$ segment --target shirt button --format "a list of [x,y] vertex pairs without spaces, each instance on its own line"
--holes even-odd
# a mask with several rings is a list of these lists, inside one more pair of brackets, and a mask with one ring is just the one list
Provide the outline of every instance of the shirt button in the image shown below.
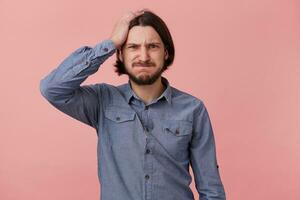
[[105,47],[104,49],[103,47],[103,51],[107,52],[108,50],[109,49]]
[[116,117],[116,120],[119,121],[120,119],[120,117]]
[[179,130],[177,129],[176,128],[175,134],[178,135],[179,134]]
[[147,106],[145,106],[145,110],[148,110],[149,107]]
[[147,127],[145,127],[145,131],[148,132],[149,132],[149,128]]
[[145,175],[145,179],[147,180],[151,177],[148,175],[149,174]]
[[149,154],[150,153],[150,149],[146,149],[146,154]]

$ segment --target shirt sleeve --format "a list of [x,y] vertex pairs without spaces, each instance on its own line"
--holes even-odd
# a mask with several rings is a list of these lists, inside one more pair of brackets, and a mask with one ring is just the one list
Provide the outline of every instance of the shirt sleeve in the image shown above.
[[194,123],[195,123],[193,135],[190,148],[191,161],[191,165],[194,175],[195,181],[195,185],[198,192],[201,200],[226,200],[224,188],[220,177],[217,160],[215,142],[211,122],[207,110],[205,106],[202,101],[200,110],[196,115]]
[[57,68],[53,70],[40,81],[40,92],[45,99],[55,107],[64,113],[98,130],[98,117],[99,109],[101,109],[101,88],[102,84],[95,84],[80,86],[83,81],[89,76],[97,72],[101,64],[112,55],[116,51],[114,44],[111,40],[105,40],[93,47],[83,46],[73,52],[66,58],[63,61]]

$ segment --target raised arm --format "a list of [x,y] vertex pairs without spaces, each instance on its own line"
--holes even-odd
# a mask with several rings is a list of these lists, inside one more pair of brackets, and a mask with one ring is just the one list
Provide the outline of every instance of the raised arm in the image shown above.
[[141,10],[136,12],[126,12],[116,24],[109,39],[105,40],[93,47],[83,46],[72,53],[66,58],[63,61],[57,68],[53,70],[40,81],[40,90],[42,95],[55,107],[66,114],[84,123],[93,127],[97,130],[98,128],[98,116],[102,107],[101,92],[102,84],[96,84],[80,86],[83,81],[89,76],[97,72],[100,65],[116,51],[116,48],[120,48],[126,40],[131,19],[143,13]]
[[115,52],[115,46],[111,40],[105,40],[94,47],[95,48],[85,46],[78,49],[72,53],[54,70],[40,81],[40,90],[42,95],[54,106],[66,114],[91,126],[97,129],[97,122],[99,110],[101,106],[100,96],[101,85],[99,84],[80,86],[81,83],[89,76],[95,73],[104,61]]

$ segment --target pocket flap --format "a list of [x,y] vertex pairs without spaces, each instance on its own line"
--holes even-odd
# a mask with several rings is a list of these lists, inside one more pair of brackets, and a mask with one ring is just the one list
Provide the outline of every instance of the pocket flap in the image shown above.
[[172,120],[170,121],[166,121],[168,122],[164,124],[164,129],[167,133],[171,133],[175,135],[176,136],[181,136],[188,135],[192,133],[192,123],[188,121],[180,121]]
[[104,113],[106,118],[107,118],[113,121],[119,123],[134,120],[135,114],[135,112],[128,110],[124,110],[116,108],[107,108]]

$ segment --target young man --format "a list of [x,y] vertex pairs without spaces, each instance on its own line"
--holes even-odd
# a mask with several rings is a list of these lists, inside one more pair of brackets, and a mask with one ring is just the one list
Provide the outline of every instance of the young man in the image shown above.
[[[115,26],[110,38],[103,41],[93,48],[85,46],[76,50],[48,75],[41,80],[40,87],[42,95],[54,106],[61,111],[74,118],[95,128],[98,136],[98,169],[101,188],[101,200],[194,200],[194,196],[189,186],[192,179],[188,169],[190,163],[195,176],[196,187],[202,200],[225,200],[225,193],[218,169],[214,137],[208,113],[202,101],[171,86],[166,78],[160,75],[172,64],[174,57],[174,45],[168,29],[164,22],[152,12],[146,10],[126,13]],[[119,75],[127,74],[129,78],[128,83],[116,86],[103,83],[79,86],[87,77],[97,71],[100,65],[117,51],[116,71]]]

